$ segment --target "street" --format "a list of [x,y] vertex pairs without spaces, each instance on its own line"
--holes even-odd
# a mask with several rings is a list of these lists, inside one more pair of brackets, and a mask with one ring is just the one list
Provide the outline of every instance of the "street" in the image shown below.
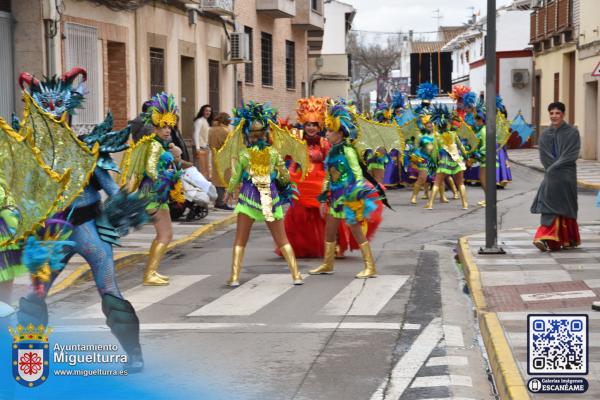
[[[470,210],[462,211],[456,199],[447,204],[436,203],[432,211],[408,205],[410,192],[406,189],[387,191],[395,212],[387,209],[373,244],[379,275],[376,279],[356,280],[353,275],[362,268],[360,254],[356,251],[343,260],[336,260],[336,274],[329,276],[307,276],[303,286],[294,287],[283,261],[274,256],[271,238],[265,226],[255,225],[246,253],[240,287],[232,290],[224,285],[229,273],[234,225],[170,252],[160,270],[171,276],[171,285],[164,287],[145,287],[140,285],[142,263],[125,268],[118,274],[121,289],[137,310],[140,319],[146,366],[144,373],[126,379],[146,386],[158,381],[162,389],[171,388],[195,399],[200,392],[204,398],[241,399],[438,399],[446,398],[494,399],[494,391],[490,382],[470,298],[464,294],[462,274],[454,260],[456,240],[462,235],[484,231],[484,210],[475,204],[484,197],[480,187],[468,187]],[[92,282],[74,286],[50,299],[51,324],[55,329],[54,340],[64,344],[90,340],[101,343],[117,343],[105,325],[98,296]],[[498,191],[499,229],[537,225],[538,217],[529,213],[529,207],[542,174],[533,170],[513,165],[513,181],[506,189]],[[593,221],[595,212],[595,193],[583,191],[580,195],[580,221]],[[299,260],[303,272],[317,265],[319,260]]]

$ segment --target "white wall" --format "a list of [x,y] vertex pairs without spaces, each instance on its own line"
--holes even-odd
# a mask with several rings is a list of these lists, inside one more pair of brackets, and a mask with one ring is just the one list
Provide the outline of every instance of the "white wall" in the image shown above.
[[323,43],[322,47],[321,54],[346,54],[346,14],[354,11],[353,7],[347,4],[335,0],[324,4],[324,15],[325,19]]
[[512,10],[503,10],[498,13],[496,24],[497,24],[497,51],[522,50],[530,47],[528,43],[530,36],[530,11]]
[[[508,112],[508,118],[513,119],[520,111],[527,122],[531,122],[531,103],[532,99],[531,95],[532,91],[531,83],[532,75],[532,57],[523,57],[521,58],[506,58],[500,59],[499,74],[500,78],[499,85],[499,92],[503,100]],[[511,81],[511,69],[528,69],[530,74],[530,82],[522,88],[513,87]]]
[[[503,100],[508,112],[508,118],[513,119],[520,111],[527,122],[531,122],[531,97],[532,61],[531,57],[523,57],[519,58],[501,58],[499,72],[499,93]],[[469,75],[470,79],[469,83],[472,91],[478,94],[485,90],[486,68],[485,64],[471,70]],[[517,88],[512,86],[511,69],[528,69],[530,72],[530,83],[522,88]]]

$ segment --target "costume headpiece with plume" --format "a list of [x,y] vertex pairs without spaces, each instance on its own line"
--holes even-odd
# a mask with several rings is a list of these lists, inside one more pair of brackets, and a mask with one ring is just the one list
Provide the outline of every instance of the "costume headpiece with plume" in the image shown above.
[[162,92],[155,95],[149,100],[145,102],[142,108],[142,118],[145,124],[161,128],[166,126],[171,127],[175,127],[177,123],[177,114],[178,110],[174,96],[164,92]]
[[441,129],[446,129],[447,126],[451,124],[452,120],[452,115],[448,108],[444,103],[444,105],[440,104],[433,105],[433,108],[431,114],[431,122],[436,126]]
[[430,82],[424,82],[419,85],[416,92],[418,98],[425,102],[425,101],[429,102],[439,94],[439,90],[438,86]]
[[391,106],[392,110],[396,110],[398,108],[404,108],[405,106],[405,101],[404,97],[401,92],[397,91],[395,91],[392,96],[392,101]]
[[468,93],[470,92],[470,88],[468,86],[462,85],[455,85],[452,89],[452,94],[451,92],[450,97],[456,101],[458,101],[462,99],[464,100],[464,96]]
[[341,102],[334,102],[327,107],[325,119],[325,125],[326,129],[336,132],[341,131],[345,137],[352,139],[356,139],[358,132],[352,113],[352,106],[350,106]]
[[323,128],[325,113],[327,106],[327,98],[323,97],[316,97],[312,96],[308,98],[302,98],[298,100],[298,106],[297,110],[298,122],[303,125],[310,122],[317,123],[321,129]]
[[267,132],[269,128],[269,120],[276,124],[277,122],[277,111],[267,103],[260,103],[251,101],[233,110],[233,126],[238,126],[243,118],[244,122],[245,120],[242,130],[246,144],[249,145],[249,135],[251,131],[263,131]]

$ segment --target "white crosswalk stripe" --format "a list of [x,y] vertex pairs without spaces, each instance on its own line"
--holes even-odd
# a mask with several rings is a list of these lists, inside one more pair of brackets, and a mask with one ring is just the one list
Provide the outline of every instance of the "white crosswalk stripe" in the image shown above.
[[462,330],[460,326],[452,325],[443,325],[444,336],[445,344],[450,347],[464,347],[464,342],[463,337]]
[[321,313],[328,315],[377,315],[381,310],[404,284],[408,280],[409,276],[401,275],[379,275],[376,279],[358,280],[354,280],[322,308]]
[[234,289],[208,304],[189,314],[188,317],[203,316],[243,316],[252,315],[288,291],[293,288],[291,276],[288,274],[262,274]]
[[[124,298],[128,300],[133,305],[134,309],[138,312],[175,294],[195,284],[200,281],[209,277],[211,275],[172,275],[170,278],[170,284],[166,286],[153,287],[140,285],[133,288],[123,293]],[[101,303],[98,302],[67,318],[68,319],[82,319],[105,318],[101,308]]]
[[468,361],[467,357],[461,356],[442,356],[440,357],[431,357],[428,361],[426,365],[427,367],[438,366],[468,366]]
[[436,387],[439,386],[465,386],[472,387],[472,382],[471,377],[462,375],[440,375],[436,376],[429,376],[419,377],[415,378],[411,387],[412,388]]

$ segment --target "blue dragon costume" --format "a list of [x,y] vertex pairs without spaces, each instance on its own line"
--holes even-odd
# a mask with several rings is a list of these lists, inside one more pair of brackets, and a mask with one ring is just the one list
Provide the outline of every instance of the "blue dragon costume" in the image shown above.
[[[121,190],[108,172],[120,172],[109,154],[125,150],[128,146],[129,128],[112,132],[113,123],[111,114],[90,132],[78,138],[70,128],[69,120],[84,99],[83,83],[86,79],[86,70],[77,67],[59,77],[45,78],[42,82],[28,73],[21,73],[19,80],[25,104],[24,116],[21,123],[13,116],[13,126],[19,128],[18,132],[2,125],[4,133],[16,143],[25,144],[38,160],[40,167],[45,171],[50,191],[43,192],[32,187],[29,193],[14,192],[14,186],[3,188],[12,196],[14,205],[24,219],[12,237],[11,244],[24,243],[22,261],[30,270],[33,283],[32,293],[20,299],[17,317],[21,324],[47,325],[48,309],[45,301],[52,284],[73,255],[80,254],[89,263],[101,301],[107,324],[129,356],[125,368],[131,373],[143,370],[143,360],[139,337],[139,320],[132,305],[124,299],[117,285],[112,246],[118,244],[119,237],[127,233],[131,227],[137,227],[148,220],[145,210],[148,200]],[[20,177],[25,182],[41,173],[32,171]],[[32,215],[28,203],[39,204],[40,211]],[[73,84],[77,77],[82,77],[82,84],[76,89]],[[101,202],[101,190],[108,194],[108,199]]]

